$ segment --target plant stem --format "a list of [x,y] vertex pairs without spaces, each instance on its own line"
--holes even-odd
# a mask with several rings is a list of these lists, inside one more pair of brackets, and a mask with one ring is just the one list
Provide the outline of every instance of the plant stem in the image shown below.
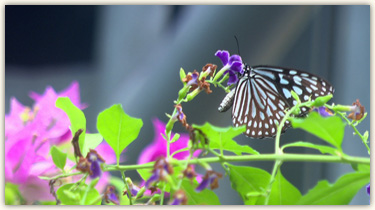
[[[288,110],[278,126],[277,127],[277,132],[275,140],[275,155],[279,155],[283,153],[282,152],[280,148],[280,139],[281,133],[285,123],[289,117],[294,111],[299,106],[295,106]],[[274,164],[274,165],[271,176],[270,181],[267,187],[266,191],[267,195],[265,201],[265,205],[268,205],[269,200],[273,182],[275,181],[275,177],[277,172],[282,164],[282,161],[280,160],[276,160]]]
[[69,173],[58,175],[53,177],[49,177],[39,176],[40,179],[47,180],[52,180],[62,178],[73,176],[78,175],[84,174],[81,172],[75,172],[73,173]]
[[[366,164],[370,165],[370,158],[358,157],[348,156],[344,158],[337,156],[320,155],[310,154],[260,154],[258,155],[247,155],[237,156],[233,155],[229,156],[216,157],[196,158],[189,161],[190,164],[197,164],[200,162],[210,163],[233,162],[259,161],[273,161],[278,160],[284,162],[334,162],[351,164],[353,163]],[[148,164],[134,165],[122,165],[118,166],[114,165],[107,165],[104,169],[104,171],[134,170],[141,169],[149,168],[153,168],[153,163],[146,163]],[[170,162],[173,166],[178,165],[186,163],[186,160],[174,160]]]
[[126,188],[129,199],[129,204],[132,205],[133,205],[132,200],[132,196],[131,192],[129,188],[129,186],[126,180],[125,174],[125,170],[121,170],[122,179],[123,179],[125,185],[125,189]]
[[363,136],[357,129],[356,126],[354,126],[344,114],[340,112],[335,112],[341,116],[341,118],[343,118],[348,124],[349,125],[353,128],[354,132],[360,137],[363,143],[366,147],[368,151],[369,156],[370,154],[370,148],[367,143],[366,141],[367,141]]

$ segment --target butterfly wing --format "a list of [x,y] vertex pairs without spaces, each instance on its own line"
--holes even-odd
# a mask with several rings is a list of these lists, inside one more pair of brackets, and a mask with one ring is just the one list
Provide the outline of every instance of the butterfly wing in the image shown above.
[[[330,94],[334,92],[333,87],[325,80],[315,75],[303,71],[278,67],[268,66],[256,66],[251,69],[252,73],[241,78],[237,85],[235,93],[232,111],[232,116],[233,124],[237,127],[242,125],[246,125],[247,129],[245,133],[248,137],[257,138],[272,137],[276,135],[276,129],[277,125],[285,115],[285,109],[289,108],[297,103],[293,98],[290,91],[293,90],[298,94],[302,102],[307,101],[309,98],[314,99],[319,96]],[[282,130],[284,132],[290,125],[288,120]],[[303,114],[308,111],[306,107],[302,107],[301,110]]]

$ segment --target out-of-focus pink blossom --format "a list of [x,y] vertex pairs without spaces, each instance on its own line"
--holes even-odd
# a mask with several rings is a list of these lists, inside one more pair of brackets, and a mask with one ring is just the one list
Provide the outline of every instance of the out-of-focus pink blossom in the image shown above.
[[[154,118],[153,122],[155,133],[153,142],[149,145],[142,151],[140,156],[138,160],[138,164],[141,164],[154,161],[160,156],[167,157],[167,141],[163,138],[162,134],[166,135],[165,134],[165,130],[166,124],[159,120],[160,119]],[[170,144],[170,154],[174,153],[174,152],[187,147],[189,142],[189,135],[181,132],[179,140],[175,142]],[[189,155],[189,151],[182,151],[173,156],[173,157],[180,160],[186,159]],[[196,151],[194,154],[195,157],[199,155],[201,151]],[[170,134],[173,138],[174,133]]]
[[[39,179],[38,176],[55,176],[59,171],[55,166],[49,153],[51,145],[60,145],[71,140],[72,136],[69,128],[70,124],[70,120],[63,110],[56,107],[55,103],[58,97],[69,97],[74,105],[82,109],[87,106],[80,102],[79,86],[78,82],[73,82],[68,88],[58,93],[51,87],[47,87],[44,93],[40,94],[31,91],[29,96],[36,101],[32,108],[22,105],[16,98],[12,97],[10,101],[10,110],[9,114],[5,115],[5,181],[19,185],[20,192],[28,204],[32,203],[35,201],[54,200],[53,196],[49,193],[48,181]],[[68,159],[66,169],[76,164]],[[106,154],[102,157],[109,158],[108,163],[114,162],[112,157]],[[108,180],[109,174],[103,173],[103,181]],[[105,183],[98,185],[104,191]],[[98,148],[107,147],[103,142]]]

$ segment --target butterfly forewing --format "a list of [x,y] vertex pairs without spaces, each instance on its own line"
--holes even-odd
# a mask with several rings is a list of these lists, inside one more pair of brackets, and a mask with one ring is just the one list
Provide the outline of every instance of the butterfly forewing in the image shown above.
[[[249,72],[242,77],[238,83],[236,88],[232,110],[232,116],[233,124],[237,127],[245,124],[247,129],[245,134],[250,137],[257,138],[272,137],[276,135],[276,128],[285,114],[285,110],[296,104],[296,102],[291,95],[291,89],[298,94],[302,102],[321,96],[333,93],[334,89],[327,81],[315,75],[305,72],[297,70],[270,66],[256,66],[251,68]],[[285,131],[290,125],[288,120],[281,131]],[[302,115],[308,111],[306,107],[302,107]]]

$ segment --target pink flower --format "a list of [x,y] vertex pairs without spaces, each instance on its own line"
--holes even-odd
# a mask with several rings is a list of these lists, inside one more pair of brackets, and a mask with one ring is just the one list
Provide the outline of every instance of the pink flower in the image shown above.
[[[165,130],[166,124],[156,118],[153,121],[154,128],[155,130],[155,134],[153,142],[144,149],[143,150],[138,160],[138,164],[141,164],[154,161],[161,156],[166,157],[167,151],[167,141],[163,138],[162,133],[165,135]],[[180,139],[175,142],[170,144],[170,154],[174,153],[174,152],[187,147],[189,142],[189,135],[185,133],[180,133]],[[173,156],[173,157],[180,160],[186,159],[189,155],[189,151],[182,151]],[[194,154],[195,157],[199,155],[201,151],[196,151]],[[171,134],[173,139],[174,133]]]
[[[55,106],[56,99],[59,97],[69,97],[74,105],[82,109],[87,106],[80,103],[79,86],[78,82],[73,82],[68,88],[58,93],[56,93],[52,87],[47,87],[43,94],[38,94],[34,92],[30,92],[30,97],[36,101],[32,108],[24,106],[13,97],[11,98],[10,107],[10,113],[5,116],[5,181],[19,185],[20,192],[28,204],[30,204],[37,200],[54,200],[49,191],[48,181],[40,179],[37,176],[51,176],[56,175],[59,171],[55,166],[49,153],[51,145],[59,145],[63,143],[67,143],[72,137],[69,127],[70,121],[67,115],[60,109]],[[76,164],[68,159],[66,169]],[[98,147],[98,151],[107,146],[103,143]],[[109,174],[103,174],[104,181],[108,179]],[[110,164],[114,159],[112,156],[108,156]],[[102,183],[101,187],[103,190],[106,183]],[[103,154],[102,157],[107,158],[107,154]]]

